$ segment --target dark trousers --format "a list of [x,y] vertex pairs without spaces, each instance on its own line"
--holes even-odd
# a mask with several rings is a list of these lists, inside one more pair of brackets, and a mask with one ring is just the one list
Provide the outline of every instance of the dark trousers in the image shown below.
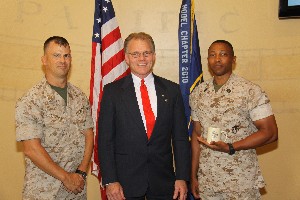
[[172,195],[166,196],[162,196],[150,197],[146,195],[147,196],[139,197],[126,197],[126,200],[173,200],[173,196]]
[[173,194],[169,194],[160,196],[156,196],[156,195],[149,194],[149,191],[146,192],[148,193],[140,197],[126,197],[125,196],[126,200],[173,200]]

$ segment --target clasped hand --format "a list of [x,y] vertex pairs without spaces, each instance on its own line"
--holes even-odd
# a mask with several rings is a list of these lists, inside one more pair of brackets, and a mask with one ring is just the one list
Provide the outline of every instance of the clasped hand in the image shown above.
[[202,137],[201,136],[197,136],[197,140],[202,144],[203,144],[212,149],[218,151],[228,153],[229,151],[229,149],[228,144],[222,141],[216,141],[218,142],[213,141],[209,143]]
[[84,189],[85,183],[85,181],[81,175],[76,173],[68,173],[63,183],[65,187],[68,192],[72,192],[76,194],[80,193]]

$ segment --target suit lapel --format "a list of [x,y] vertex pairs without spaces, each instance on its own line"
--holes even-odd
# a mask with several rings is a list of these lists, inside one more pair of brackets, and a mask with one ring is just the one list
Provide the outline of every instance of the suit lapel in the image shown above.
[[162,118],[167,115],[166,114],[167,107],[166,104],[168,104],[168,100],[169,102],[167,91],[165,86],[162,82],[158,76],[154,75],[154,81],[157,98],[157,114],[156,121],[152,135],[150,139],[151,140],[155,135],[157,131],[155,130],[158,129],[160,126],[160,122],[163,121]]
[[146,133],[142,119],[138,104],[137,100],[134,86],[132,78],[132,76],[130,75],[126,77],[122,86],[124,93],[123,91],[122,98],[122,102],[123,102],[125,107],[128,112],[129,116],[131,117],[133,121],[137,122],[136,124],[138,128],[144,131],[146,138]]

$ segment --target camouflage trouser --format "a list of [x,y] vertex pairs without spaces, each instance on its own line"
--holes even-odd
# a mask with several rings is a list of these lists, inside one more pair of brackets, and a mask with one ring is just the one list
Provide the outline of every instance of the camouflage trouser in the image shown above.
[[260,189],[248,189],[248,190],[241,192],[243,193],[237,192],[231,192],[233,191],[226,193],[218,193],[211,191],[204,191],[204,192],[200,194],[201,200],[261,200],[261,196],[259,190]]

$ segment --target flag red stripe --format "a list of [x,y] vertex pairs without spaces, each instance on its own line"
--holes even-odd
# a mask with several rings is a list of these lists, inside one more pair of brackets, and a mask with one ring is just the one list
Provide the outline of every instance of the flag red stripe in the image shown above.
[[113,30],[107,35],[103,38],[102,39],[102,51],[106,51],[104,50],[111,45],[119,39],[121,38],[121,35],[119,27],[117,27],[117,28]]
[[94,43],[93,41],[92,46],[92,51],[91,66],[91,70],[90,85],[90,97],[89,95],[90,104],[93,105],[93,94],[94,82],[95,66],[95,61],[96,49],[97,43]]
[[107,62],[103,63],[101,73],[103,77],[107,75],[112,69],[118,65],[123,61],[124,61],[124,55],[125,57],[124,51],[123,49],[117,53],[108,60]]

